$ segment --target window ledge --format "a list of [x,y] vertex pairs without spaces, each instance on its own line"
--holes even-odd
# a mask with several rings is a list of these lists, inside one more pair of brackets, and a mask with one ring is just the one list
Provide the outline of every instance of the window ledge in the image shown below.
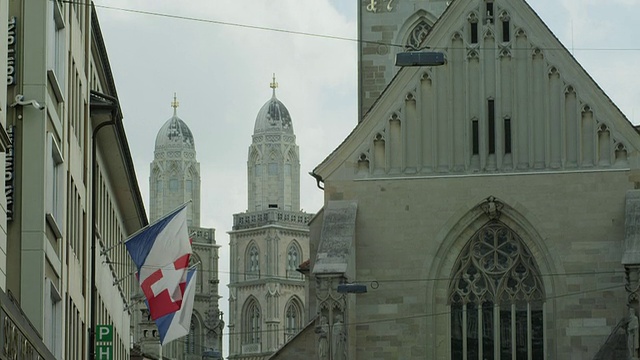
[[62,237],[62,233],[60,228],[56,221],[54,216],[50,213],[46,213],[46,221],[56,237],[56,239],[61,239]]
[[47,70],[47,76],[57,101],[60,103],[64,102],[64,99],[61,87],[59,81],[58,81],[54,71],[52,70]]

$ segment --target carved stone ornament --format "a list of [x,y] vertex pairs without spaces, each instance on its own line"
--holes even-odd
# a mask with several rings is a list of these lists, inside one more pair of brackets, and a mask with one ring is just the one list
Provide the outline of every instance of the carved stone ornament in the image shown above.
[[317,303],[317,322],[315,330],[317,335],[316,352],[318,360],[347,360],[347,330],[344,324],[346,312],[346,296],[337,292],[337,286],[345,280],[342,276],[329,276],[316,278],[318,291],[316,295]]
[[504,204],[498,200],[493,196],[489,196],[484,202],[480,204],[480,206],[490,220],[498,219],[500,217]]
[[425,20],[421,20],[413,29],[411,33],[407,42],[407,47],[415,49],[420,49],[424,45],[424,41],[431,29],[431,27]]

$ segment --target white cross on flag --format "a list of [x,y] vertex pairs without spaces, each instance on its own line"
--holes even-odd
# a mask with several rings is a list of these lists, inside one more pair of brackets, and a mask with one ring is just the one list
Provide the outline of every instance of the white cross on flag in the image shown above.
[[[186,293],[188,286],[196,271],[188,271],[189,258],[192,252],[188,231],[186,217],[186,203],[178,209],[140,231],[125,242],[126,247],[138,270],[138,279],[146,300],[151,317],[158,327],[162,345],[188,333],[195,292]],[[186,318],[187,322],[186,326],[180,323]]]

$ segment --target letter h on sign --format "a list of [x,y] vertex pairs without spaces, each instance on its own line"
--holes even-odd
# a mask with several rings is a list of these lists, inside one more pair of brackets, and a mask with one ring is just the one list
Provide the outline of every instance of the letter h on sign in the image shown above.
[[112,344],[113,338],[113,325],[98,325],[96,328],[96,342],[101,344],[96,345],[96,359],[101,360],[112,360],[113,358]]

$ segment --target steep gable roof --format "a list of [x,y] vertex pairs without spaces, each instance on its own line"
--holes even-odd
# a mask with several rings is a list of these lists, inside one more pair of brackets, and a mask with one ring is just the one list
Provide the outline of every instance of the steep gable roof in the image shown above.
[[[341,177],[377,177],[389,175],[425,174],[429,175],[498,172],[608,168],[629,168],[630,159],[637,156],[640,140],[634,127],[527,3],[522,0],[494,0],[494,18],[486,19],[482,0],[455,0],[434,25],[426,40],[434,50],[444,52],[448,61],[444,66],[435,68],[413,67],[400,70],[363,119],[336,150],[314,169],[313,175],[325,179],[342,168]],[[477,26],[475,40],[472,34],[472,26]]]

